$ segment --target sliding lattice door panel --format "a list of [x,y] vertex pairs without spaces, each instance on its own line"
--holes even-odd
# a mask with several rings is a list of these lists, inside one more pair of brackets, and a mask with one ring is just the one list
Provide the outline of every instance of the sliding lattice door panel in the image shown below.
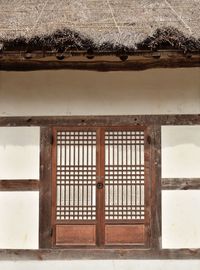
[[96,131],[89,130],[85,131],[73,130],[61,130],[56,132],[56,151],[55,155],[56,161],[56,221],[59,225],[56,226],[56,243],[61,245],[64,244],[86,244],[88,245],[95,244],[96,232],[95,219],[96,221]]
[[106,231],[105,235],[107,244],[128,244],[137,243],[139,244],[144,243],[144,234],[145,204],[144,199],[145,195],[144,188],[145,181],[144,168],[144,131],[136,130],[111,130],[105,132],[105,217],[106,223],[110,221],[110,224],[105,227]]
[[146,136],[145,131],[142,127],[122,128],[55,128],[53,132],[54,139],[53,148],[53,210],[54,242],[57,246],[62,245],[145,245],[147,241],[146,228],[149,222],[147,215],[146,207],[148,199],[148,172],[146,164],[148,163],[148,147],[146,141]]

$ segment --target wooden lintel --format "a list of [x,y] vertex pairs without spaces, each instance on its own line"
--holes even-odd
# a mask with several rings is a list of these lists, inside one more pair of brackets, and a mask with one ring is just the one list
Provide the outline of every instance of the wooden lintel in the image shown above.
[[200,189],[200,178],[189,178],[191,179],[185,178],[163,178],[162,181],[162,189],[165,190],[196,190]]
[[95,249],[97,248],[91,249],[60,249],[50,249],[28,250],[0,250],[0,260],[14,260],[12,261],[21,260],[65,260],[98,259],[108,260],[113,259],[128,259],[145,260],[143,259],[152,260],[157,259],[161,260],[174,259],[183,259],[187,260],[192,259],[200,259],[200,249],[167,249],[155,250],[117,249]]
[[134,125],[132,126],[139,125],[158,125],[156,126],[165,125],[200,125],[200,114],[178,115],[135,115],[117,116],[119,115],[113,116],[36,116],[14,117],[0,117],[0,125],[1,127],[27,126],[78,126],[113,126]]
[[104,52],[94,53],[94,55],[87,55],[87,52],[69,52],[63,53],[61,58],[58,57],[56,52],[33,51],[31,54],[29,52],[28,59],[25,51],[7,51],[3,52],[0,61],[1,69],[9,71],[22,71],[58,69],[92,70],[101,71],[113,71],[136,70],[144,70],[154,68],[168,68],[191,67],[200,67],[200,55],[198,51],[195,51],[189,54],[184,54],[184,51],[170,50],[160,50],[156,52],[152,52],[150,49],[146,51],[136,51],[124,56],[116,52]]
[[48,61],[1,61],[1,66],[0,70],[9,71],[23,71],[46,70],[57,70],[61,69],[76,70],[84,70],[99,71],[103,72],[108,71],[140,71],[149,69],[162,68],[183,68],[200,67],[200,59],[193,59],[195,60],[187,59],[162,59],[164,60],[158,59],[154,59],[150,60],[138,61],[116,62],[112,62],[114,61],[108,62],[104,61],[100,62],[91,62],[85,61],[76,63],[72,62]]
[[39,180],[0,180],[0,191],[37,191],[39,190],[39,186],[40,184]]

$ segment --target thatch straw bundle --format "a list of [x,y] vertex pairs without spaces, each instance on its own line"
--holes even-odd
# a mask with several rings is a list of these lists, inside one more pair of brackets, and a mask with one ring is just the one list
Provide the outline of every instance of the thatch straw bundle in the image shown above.
[[17,50],[24,49],[47,49],[59,51],[74,50],[86,50],[91,49],[99,51],[113,51],[117,50],[132,51],[139,49],[143,49],[172,48],[186,50],[200,50],[200,0],[105,0],[63,0],[57,1],[45,0],[14,0],[10,1],[0,1],[0,42],[3,46],[3,48],[8,50],[13,49]]

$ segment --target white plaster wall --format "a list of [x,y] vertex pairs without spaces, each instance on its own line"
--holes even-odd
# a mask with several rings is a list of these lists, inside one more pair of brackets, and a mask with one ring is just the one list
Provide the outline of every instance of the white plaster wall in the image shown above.
[[185,261],[187,260],[180,261],[170,260],[172,261],[163,260],[161,261],[157,260],[151,261],[153,260],[137,260],[133,261],[129,260],[128,261],[122,260],[110,261],[112,260],[104,261],[99,260],[91,261],[81,261],[75,260],[77,261],[58,261],[38,262],[34,261],[30,262],[1,262],[0,265],[3,270],[50,270],[80,270],[84,269],[91,270],[123,270],[172,270],[200,270],[200,261],[196,260],[192,261]]
[[38,238],[39,216],[39,192],[0,192],[0,214],[1,218],[0,223],[0,248],[9,249],[38,249]]
[[39,179],[39,169],[40,147],[40,127],[0,127],[0,179]]
[[198,125],[196,126],[163,126],[161,130],[162,157],[162,178],[200,178],[200,168],[199,164],[200,162],[200,126]]
[[[9,72],[4,72],[0,73],[0,116],[41,115],[101,115],[105,114],[109,115],[142,114],[163,114],[167,113],[172,114],[177,113],[181,114],[194,113],[200,113],[200,69],[186,69],[166,70],[152,70],[141,72],[120,72],[104,73],[72,71],[44,71],[23,73]],[[0,267],[5,270],[10,269],[64,269],[83,269],[84,267],[88,269],[101,268],[112,270],[120,269],[124,270],[135,269],[161,269],[165,270],[172,269],[188,269],[195,270],[200,269],[200,261],[137,261],[90,261],[56,262],[1,262]],[[168,205],[167,200],[165,196],[165,206]],[[30,198],[31,202],[35,202]]]
[[199,248],[200,246],[200,217],[199,213],[200,203],[200,190],[189,190],[187,191],[162,191],[162,248]]
[[33,115],[101,115],[106,114],[111,115],[124,114],[147,114],[200,113],[200,69],[177,69],[173,70],[167,69],[159,70],[160,69],[140,72],[117,72],[103,73],[83,71],[42,71],[22,73],[24,72],[0,72],[0,116]]
[[[200,191],[196,190],[191,190],[187,191],[162,191],[162,248],[200,248],[200,215],[197,214],[197,211],[200,207]],[[162,129],[161,139],[162,145],[162,178],[200,178],[200,146],[199,142],[200,134],[200,126],[163,126]]]

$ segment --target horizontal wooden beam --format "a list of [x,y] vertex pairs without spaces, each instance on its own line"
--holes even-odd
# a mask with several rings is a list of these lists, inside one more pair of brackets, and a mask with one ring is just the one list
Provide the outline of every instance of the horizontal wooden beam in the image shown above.
[[40,184],[39,180],[0,180],[0,191],[38,191],[39,189],[39,184]]
[[192,259],[200,259],[200,249],[168,249],[158,250],[124,249],[108,249],[110,248],[102,249],[95,249],[97,248],[89,249],[59,249],[51,249],[29,250],[0,250],[0,260],[15,260],[13,261],[20,260],[59,260],[96,259],[102,259],[107,260],[114,259],[134,259],[138,260],[140,259],[144,260],[145,259],[152,260],[157,259],[161,260],[174,259],[183,259],[187,260]]
[[3,51],[0,61],[1,70],[23,71],[49,69],[66,69],[85,70],[108,71],[133,70],[144,70],[154,68],[168,68],[191,67],[200,67],[200,55],[198,51],[186,54],[182,51],[172,50],[161,50],[154,52],[148,50],[146,51],[136,51],[127,55],[111,52],[95,52],[89,55],[85,52],[66,52],[59,55],[55,52],[49,51],[35,51],[31,53],[27,53],[26,51]]
[[109,60],[111,59],[120,58],[125,55],[132,59],[133,57],[158,58],[162,56],[171,58],[178,57],[187,57],[185,58],[198,57],[199,55],[199,50],[193,50],[185,52],[183,49],[176,49],[172,48],[164,49],[158,49],[154,51],[150,49],[139,49],[126,52],[118,50],[94,50],[90,51],[86,50],[68,50],[59,53],[55,50],[45,50],[33,49],[28,52],[27,50],[23,49],[18,50],[14,49],[10,49],[6,48],[1,53],[2,59],[9,59],[7,58],[15,59],[13,58],[20,59],[49,59],[53,58],[60,59],[67,61],[70,59],[75,62],[88,58],[86,59],[94,60],[96,57],[98,60],[103,59]]
[[195,59],[193,60],[184,58],[184,59],[167,59],[160,60],[162,59],[156,59],[140,61],[112,62],[114,61],[108,62],[104,61],[100,62],[93,62],[85,61],[77,63],[71,62],[49,61],[0,61],[0,70],[7,71],[24,71],[47,70],[59,70],[63,69],[70,70],[78,70],[99,71],[103,72],[110,71],[140,71],[149,69],[162,68],[185,68],[200,67],[200,59]]
[[15,117],[0,117],[0,126],[6,126],[10,127],[15,126],[88,126],[113,126],[120,125],[118,126],[129,125],[158,125],[156,126],[163,125],[200,125],[200,114],[193,114],[189,115],[137,115],[117,116],[119,115],[113,116],[37,116]]
[[196,190],[200,189],[200,178],[189,178],[191,179],[185,178],[163,178],[162,181],[162,189],[165,190]]

